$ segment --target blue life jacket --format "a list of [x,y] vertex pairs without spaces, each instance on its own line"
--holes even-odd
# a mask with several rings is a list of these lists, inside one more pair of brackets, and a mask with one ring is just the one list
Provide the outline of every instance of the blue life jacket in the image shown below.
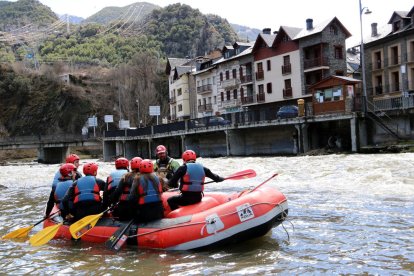
[[61,202],[67,191],[71,186],[73,184],[73,180],[70,179],[68,180],[59,181],[56,185],[55,191],[54,194],[55,203],[59,204],[60,211],[61,210],[63,210],[63,206],[62,202]]
[[55,174],[52,184],[52,188],[56,188],[57,183],[59,182],[59,178],[60,178],[62,177],[59,170],[55,173]]
[[74,198],[74,204],[81,202],[89,201],[93,201],[100,202],[101,200],[99,193],[100,191],[99,186],[96,182],[96,178],[94,176],[88,175],[83,177],[78,180],[74,190],[75,197]]
[[107,186],[107,191],[110,192],[114,191],[118,185],[121,179],[124,174],[128,173],[128,170],[124,169],[119,169],[110,173],[109,177],[108,175]]
[[204,168],[201,164],[197,163],[188,163],[186,164],[187,168],[186,174],[182,177],[181,186],[180,190],[183,192],[202,192],[204,189],[204,183],[205,175]]
[[154,179],[155,181],[153,182],[149,179],[143,176],[140,176],[139,180],[138,193],[138,203],[139,205],[143,205],[149,203],[161,202],[162,185],[161,184],[158,177],[154,175]]

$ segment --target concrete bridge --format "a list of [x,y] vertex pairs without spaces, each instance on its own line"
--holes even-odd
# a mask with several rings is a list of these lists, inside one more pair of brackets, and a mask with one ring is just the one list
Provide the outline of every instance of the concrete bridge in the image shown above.
[[0,139],[0,150],[23,149],[38,149],[38,161],[44,163],[62,163],[70,152],[70,147],[93,146],[101,146],[102,142],[101,138],[95,137],[88,137],[80,135],[66,134],[56,134],[58,135],[35,136],[4,137]]

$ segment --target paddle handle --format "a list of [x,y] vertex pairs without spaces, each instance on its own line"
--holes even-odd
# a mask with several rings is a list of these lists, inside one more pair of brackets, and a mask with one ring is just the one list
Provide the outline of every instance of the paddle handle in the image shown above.
[[278,175],[278,173],[275,173],[266,180],[257,186],[248,193],[250,193],[254,191],[260,187],[265,184]]
[[41,220],[34,224],[33,227],[39,224],[52,216],[60,212],[60,210],[57,211],[52,213],[47,216],[46,216]]

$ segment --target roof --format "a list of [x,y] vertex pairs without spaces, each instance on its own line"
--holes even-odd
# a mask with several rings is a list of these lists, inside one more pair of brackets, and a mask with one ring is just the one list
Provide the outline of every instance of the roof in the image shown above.
[[276,38],[276,34],[266,34],[260,33],[259,35],[263,40],[266,44],[267,47],[271,47],[275,38]]
[[167,60],[166,69],[165,71],[167,75],[168,74],[172,71],[171,70],[178,66],[183,64],[189,61],[189,59],[179,58],[168,58]]
[[282,26],[279,28],[284,30],[283,31],[292,39],[297,35],[300,33],[301,29],[301,28],[292,27],[286,26]]
[[236,59],[238,58],[252,53],[253,46],[250,46],[250,47],[240,53],[239,54],[226,59],[223,57],[219,59],[212,64],[216,65],[214,64],[218,64],[231,60]]
[[[372,42],[380,39],[388,35],[392,32],[392,25],[388,24],[382,26],[377,28],[377,34],[376,36],[372,36],[370,32],[369,35],[364,36],[364,44]],[[361,43],[358,43],[358,47],[359,45]]]
[[194,65],[193,67],[189,66],[178,66],[176,67],[175,67],[177,74],[178,77],[182,76],[182,75],[187,73],[191,71],[192,68],[194,68]]
[[315,26],[310,30],[306,29],[308,28],[304,28],[293,38],[291,39],[297,40],[304,37],[309,36],[320,33],[321,32],[334,21],[335,21],[338,23],[345,33],[347,38],[351,36],[350,32],[346,29],[340,21],[335,17],[326,20]]
[[406,16],[410,13],[407,11],[394,11],[389,21],[388,20],[388,24],[392,24],[394,20],[395,16],[397,16],[401,18],[410,18]]

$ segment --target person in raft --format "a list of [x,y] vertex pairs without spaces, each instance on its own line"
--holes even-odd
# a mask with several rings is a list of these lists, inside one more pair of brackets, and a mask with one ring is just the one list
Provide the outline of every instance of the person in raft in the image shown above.
[[83,172],[85,176],[75,181],[68,190],[62,201],[64,212],[69,214],[65,218],[67,221],[72,219],[75,221],[89,215],[99,214],[103,211],[100,194],[104,187],[105,183],[103,180],[96,177],[98,169],[98,165],[93,162],[83,165]]
[[[72,164],[75,166],[76,178],[77,179],[78,179],[83,176],[82,175],[81,173],[77,171],[78,168],[80,164],[79,165],[80,160],[79,156],[75,154],[71,154],[67,156],[65,162],[67,164]],[[52,187],[57,185],[56,184],[59,182],[59,178],[61,177],[60,168],[55,174],[54,179],[52,183]]]
[[154,170],[158,175],[159,177],[163,178],[170,179],[172,176],[180,166],[180,164],[174,159],[169,156],[166,147],[163,145],[158,145],[156,148],[156,154],[158,158],[155,162],[154,165]]
[[140,162],[140,175],[135,178],[128,198],[134,213],[135,220],[139,222],[146,222],[163,218],[164,216],[164,210],[161,197],[162,191],[162,186],[157,175],[154,174],[154,166],[151,160],[145,159]]
[[55,204],[58,204],[61,211],[61,216],[64,217],[68,214],[63,213],[63,207],[62,200],[68,190],[76,179],[77,173],[76,166],[71,163],[66,163],[61,166],[59,170],[59,176],[57,183],[52,185],[52,189],[48,200],[45,214],[45,218],[49,216]]
[[196,153],[191,150],[187,150],[182,154],[182,158],[184,163],[176,172],[169,181],[168,186],[178,188],[178,181],[180,180],[179,188],[181,192],[181,194],[168,198],[167,202],[172,211],[182,206],[194,204],[200,202],[202,199],[204,187],[204,180],[206,176],[210,178],[216,182],[221,182],[225,179],[211,172],[210,170],[199,163],[196,163]]
[[105,209],[109,207],[111,205],[115,203],[116,202],[111,201],[111,194],[114,192],[123,176],[124,175],[129,172],[129,160],[123,157],[121,157],[117,159],[116,158],[115,165],[116,170],[112,171],[108,177],[107,178],[106,183],[103,194],[103,208]]
[[110,202],[116,203],[119,202],[118,207],[114,210],[113,215],[116,218],[122,221],[124,220],[128,220],[132,219],[134,215],[131,209],[130,202],[129,204],[128,198],[133,183],[135,178],[139,177],[140,173],[139,169],[141,164],[142,158],[138,157],[131,158],[130,165],[131,171],[123,175],[116,188],[114,192],[110,196]]

